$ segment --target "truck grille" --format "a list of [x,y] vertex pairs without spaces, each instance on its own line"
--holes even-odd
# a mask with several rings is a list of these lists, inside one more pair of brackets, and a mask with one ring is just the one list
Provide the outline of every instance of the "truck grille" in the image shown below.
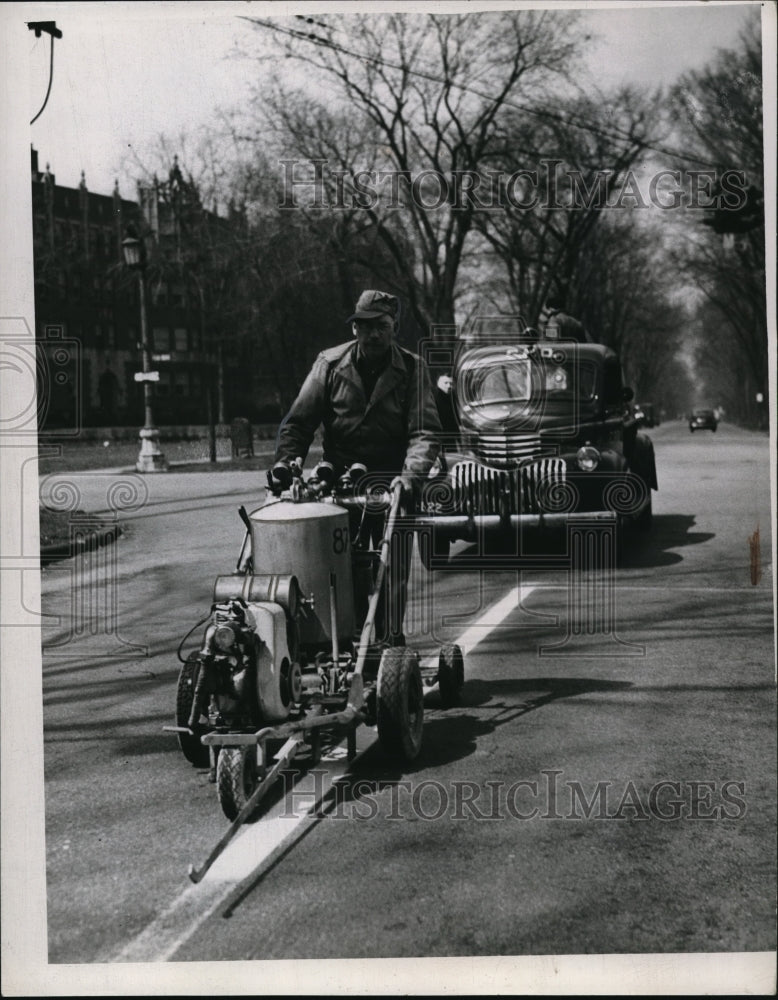
[[519,469],[505,470],[491,468],[472,461],[465,461],[457,464],[452,471],[455,505],[461,512],[477,514],[499,514],[501,497],[507,493],[507,505],[510,514],[537,514],[548,508],[548,504],[543,502],[543,497],[548,495],[549,488],[566,483],[566,466],[562,458],[543,459]]
[[524,434],[505,435],[480,433],[474,443],[474,449],[479,458],[486,463],[496,466],[514,466],[520,463],[539,457],[542,452],[540,435]]

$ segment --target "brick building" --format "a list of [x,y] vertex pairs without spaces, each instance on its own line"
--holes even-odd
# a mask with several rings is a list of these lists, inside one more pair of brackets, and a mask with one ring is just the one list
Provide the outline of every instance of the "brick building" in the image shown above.
[[[96,426],[140,426],[143,422],[142,386],[133,379],[141,367],[138,276],[125,267],[121,245],[129,222],[152,234],[153,251],[158,260],[180,227],[175,203],[163,197],[169,186],[155,183],[139,190],[139,203],[121,197],[117,184],[109,196],[88,191],[84,174],[77,190],[58,185],[48,166],[41,172],[36,149],[31,150],[36,332],[39,349],[40,392],[39,420],[49,430]],[[206,388],[225,383],[218,361],[218,345],[208,341],[200,296],[178,267],[160,267],[149,270],[148,321],[160,381],[154,387],[154,417],[158,426],[204,424],[207,419]],[[221,391],[214,405],[215,415],[228,420]]]

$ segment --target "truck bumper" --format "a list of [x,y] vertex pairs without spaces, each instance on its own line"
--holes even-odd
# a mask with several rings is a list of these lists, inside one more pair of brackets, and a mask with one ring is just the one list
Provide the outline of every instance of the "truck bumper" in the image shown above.
[[614,511],[592,511],[590,512],[545,513],[502,516],[489,514],[485,515],[420,515],[415,518],[415,527],[419,530],[432,529],[438,538],[473,540],[486,533],[522,528],[539,529],[559,529],[569,524],[592,525],[618,524],[619,515]]

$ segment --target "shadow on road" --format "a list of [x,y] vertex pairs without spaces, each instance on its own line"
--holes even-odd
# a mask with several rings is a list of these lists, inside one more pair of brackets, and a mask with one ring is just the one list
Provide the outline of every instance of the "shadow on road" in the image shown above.
[[[474,680],[467,682],[462,694],[462,706],[445,714],[429,714],[425,720],[422,752],[413,766],[398,768],[377,741],[360,756],[349,773],[323,799],[297,833],[238,886],[218,911],[222,917],[229,918],[261,883],[266,876],[334,809],[340,809],[397,785],[403,777],[471,755],[477,748],[477,738],[494,732],[498,727],[554,700],[586,693],[615,691],[631,687],[630,682],[615,682],[585,678],[531,678],[490,681]],[[290,770],[272,791],[253,821],[259,820],[271,802],[278,802],[307,770],[304,766],[298,770]],[[471,714],[474,709],[482,714]]]
[[627,540],[622,562],[623,568],[643,568],[660,567],[674,564],[683,560],[683,555],[673,550],[710,541],[716,536],[714,532],[691,531],[697,519],[692,515],[672,514],[670,515],[655,515],[651,532],[643,536],[635,535]]
[[433,695],[429,700],[429,712],[425,718],[423,745],[420,755],[413,765],[400,772],[389,760],[379,745],[372,747],[361,759],[355,775],[362,776],[367,768],[374,777],[397,779],[401,773],[408,774],[444,765],[467,757],[477,750],[478,738],[492,733],[501,726],[511,722],[525,714],[556,700],[589,693],[618,691],[632,687],[632,683],[586,678],[524,678],[488,681],[476,679],[466,681],[462,694],[462,703],[458,708],[439,714],[431,712],[436,706]]
[[[488,536],[480,543],[469,545],[453,553],[447,564],[439,568],[444,572],[464,572],[478,570],[508,571],[515,568],[547,570],[558,568],[567,569],[571,562],[567,534],[564,529],[535,530],[520,535]],[[704,543],[715,537],[713,532],[695,532],[691,530],[695,523],[694,515],[671,514],[654,516],[652,530],[644,535],[631,528],[625,529],[620,550],[621,555],[619,565],[624,568],[644,568],[668,566],[682,561],[683,555],[675,550],[686,546]]]

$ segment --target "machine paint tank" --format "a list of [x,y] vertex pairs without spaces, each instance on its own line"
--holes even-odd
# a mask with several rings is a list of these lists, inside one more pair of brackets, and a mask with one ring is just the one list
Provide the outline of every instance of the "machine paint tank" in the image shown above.
[[330,574],[334,572],[336,583],[337,627],[339,640],[351,640],[355,630],[353,599],[351,553],[348,512],[332,504],[313,502],[281,501],[266,504],[250,514],[254,574],[293,574],[297,577],[304,599],[313,598],[313,607],[305,602],[300,621],[300,640],[304,646],[332,641],[330,586]]

